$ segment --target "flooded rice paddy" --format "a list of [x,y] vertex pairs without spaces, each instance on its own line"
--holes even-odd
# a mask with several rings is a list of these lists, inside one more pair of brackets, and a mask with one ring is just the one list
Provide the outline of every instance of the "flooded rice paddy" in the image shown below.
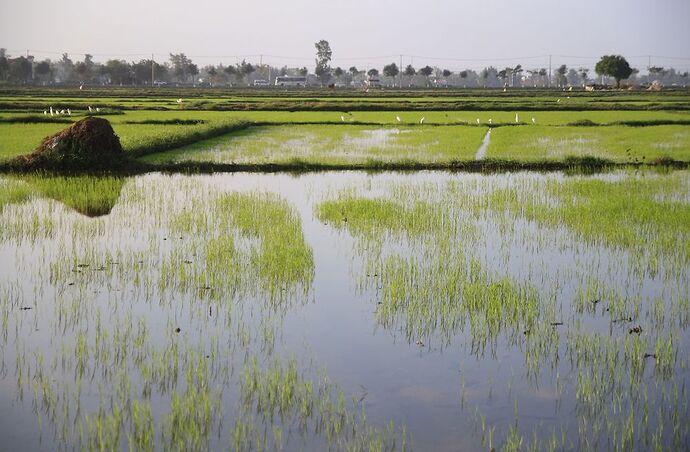
[[[54,450],[58,449],[421,450],[684,450],[690,443],[688,384],[690,380],[690,172],[615,172],[593,175],[542,174],[362,173],[175,175],[151,174],[128,178],[0,177],[0,409],[0,434],[7,449]],[[367,145],[391,138],[362,134],[353,138]]]
[[435,126],[429,127],[409,126],[389,127],[348,125],[328,127],[321,125],[290,125],[253,127],[240,132],[201,142],[171,151],[147,156],[143,160],[152,163],[182,162],[187,161],[222,163],[248,163],[257,164],[272,163],[279,164],[297,161],[332,164],[361,164],[373,161],[388,162],[418,161],[423,162],[446,162],[456,160],[472,160],[486,132],[486,128],[480,127]]

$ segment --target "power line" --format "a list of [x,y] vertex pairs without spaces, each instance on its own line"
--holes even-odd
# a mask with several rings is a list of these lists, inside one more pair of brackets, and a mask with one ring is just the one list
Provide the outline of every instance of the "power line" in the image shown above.
[[[545,64],[550,58],[577,60],[598,60],[601,56],[567,55],[558,54],[546,55],[532,55],[509,57],[474,58],[403,54],[346,56],[336,57],[334,62],[373,61],[377,60],[381,61],[389,59],[392,61],[406,59],[411,61],[418,60],[434,62],[485,63],[497,63],[511,61],[526,61],[543,60]],[[290,61],[311,61],[315,58],[311,56],[281,55],[264,53],[264,54],[257,53],[255,54],[216,55],[204,55],[198,54],[186,55],[190,58],[222,60],[257,59],[270,58],[275,60]],[[115,57],[123,58],[130,57],[146,57],[167,59],[171,53],[97,53],[47,50],[32,50],[31,54],[48,55],[61,55],[66,54],[76,56],[82,56],[89,55],[102,58]],[[690,56],[646,55],[636,55],[627,57],[631,60],[644,60],[690,62]],[[23,55],[26,50],[7,50],[8,53],[19,54]],[[582,64],[578,63],[573,64],[568,62],[568,66]]]

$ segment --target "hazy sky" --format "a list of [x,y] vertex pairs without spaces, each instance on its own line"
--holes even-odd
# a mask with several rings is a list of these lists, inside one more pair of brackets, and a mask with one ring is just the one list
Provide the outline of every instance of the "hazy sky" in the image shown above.
[[[60,52],[68,52],[74,60],[82,59],[85,52],[91,53],[100,61],[117,57],[131,60],[150,57],[153,52],[158,60],[165,60],[170,52],[184,52],[200,65],[222,62],[235,64],[236,56],[264,54],[264,62],[280,65],[313,67],[315,40],[327,39],[333,50],[333,66],[367,68],[398,60],[402,53],[404,65],[412,62],[416,68],[428,64],[451,69],[480,68],[490,64],[499,67],[520,63],[527,68],[545,67],[552,53],[554,66],[564,63],[570,66],[593,65],[599,55],[617,52],[627,57],[633,66],[642,69],[647,66],[646,54],[686,58],[677,60],[653,58],[651,63],[690,71],[690,0],[523,0],[519,1],[499,0],[375,0],[284,0],[241,1],[225,0],[120,0],[106,2],[97,0],[0,0],[0,45],[14,55],[28,51],[39,58],[59,58]],[[248,61],[259,62],[259,56],[250,56]]]

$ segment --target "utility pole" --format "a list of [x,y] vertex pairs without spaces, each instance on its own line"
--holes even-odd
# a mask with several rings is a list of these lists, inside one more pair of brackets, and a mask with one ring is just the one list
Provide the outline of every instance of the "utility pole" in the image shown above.
[[155,67],[154,56],[152,53],[151,62],[151,85],[152,89],[154,85],[155,73]]
[[548,86],[550,89],[551,85],[552,69],[552,55],[549,55],[549,65],[548,82]]
[[33,61],[29,59],[30,53],[28,49],[26,51],[26,58],[29,63],[30,63],[31,67],[31,72],[30,77],[32,81],[34,77],[33,72]]
[[401,53],[400,57],[399,76],[399,88],[402,88],[403,69],[402,55]]

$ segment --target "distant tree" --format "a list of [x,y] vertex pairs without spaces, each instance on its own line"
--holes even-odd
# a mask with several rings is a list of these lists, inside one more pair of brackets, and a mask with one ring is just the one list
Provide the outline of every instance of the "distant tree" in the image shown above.
[[67,82],[72,80],[74,76],[74,65],[72,61],[69,57],[67,53],[63,53],[61,60],[57,64],[57,77],[60,81]]
[[316,62],[315,73],[321,81],[322,85],[327,83],[331,76],[331,68],[329,64],[332,56],[332,51],[327,40],[321,40],[315,43],[316,51]]
[[379,75],[379,73],[378,69],[373,68],[367,71],[367,75],[370,77],[375,77]]
[[427,65],[419,70],[420,74],[426,77],[430,76],[433,72],[433,68]]
[[358,68],[355,66],[353,66],[349,68],[349,72],[353,77],[356,76],[359,72]]
[[286,76],[288,72],[288,70],[287,66],[283,66],[280,70],[279,73],[280,76]]
[[466,70],[462,70],[464,71],[460,71],[459,74],[462,79],[466,79],[468,76],[468,71]]
[[209,83],[213,84],[217,83],[219,79],[218,76],[219,72],[217,68],[215,66],[211,65],[204,68],[204,71],[208,77],[208,79]]
[[416,76],[416,71],[412,65],[410,64],[408,64],[404,72],[406,76],[413,77],[415,74]]
[[383,67],[383,74],[388,77],[395,77],[401,72],[395,62],[390,64]]
[[188,67],[189,73],[192,78],[193,82],[195,77],[195,76],[199,74],[199,70],[197,65],[192,63],[190,63]]
[[132,63],[131,66],[133,74],[135,84],[149,84],[151,81],[151,60],[142,59],[138,62]]
[[239,66],[230,65],[226,67],[223,70],[228,77],[234,77],[236,82],[239,82],[243,78],[243,74],[239,71]]
[[180,81],[185,83],[189,82],[189,78],[194,75],[192,65],[196,70],[198,74],[198,69],[192,62],[183,52],[179,54],[170,54],[170,61],[172,68],[172,72],[175,77]]
[[31,80],[32,72],[32,62],[27,58],[23,56],[9,60],[9,68],[8,79],[13,82],[20,83],[25,83]]
[[515,83],[516,77],[519,78],[524,71],[523,67],[519,64],[518,63],[511,71],[511,85],[515,87]]
[[226,67],[222,70],[229,76],[235,76],[237,73],[238,72],[236,67],[232,65],[230,65]]
[[563,65],[559,66],[556,71],[557,75],[557,85],[559,86],[563,86],[566,84],[567,80],[566,79],[567,67],[564,63]]
[[242,77],[246,77],[246,80],[248,84],[249,82],[249,77],[256,69],[252,64],[247,62],[244,60],[242,60],[238,67],[238,74]]
[[336,78],[340,79],[341,78],[345,71],[340,67],[336,67],[333,73]]
[[590,69],[585,67],[580,67],[578,70],[579,75],[582,79],[582,83],[584,87],[585,86],[587,81],[587,77]]
[[51,65],[50,60],[44,60],[37,63],[34,68],[34,72],[38,78],[44,81],[52,81],[52,69]]
[[483,81],[484,79],[484,87],[486,87],[486,82],[488,78],[489,74],[489,70],[488,68],[484,68],[480,73],[480,77]]
[[133,76],[131,66],[126,61],[114,59],[107,61],[104,67],[104,72],[109,79],[111,84],[117,84],[122,85],[131,84],[133,80]]
[[444,69],[442,72],[443,77],[446,78],[452,75],[453,72],[447,69]]
[[651,78],[662,78],[669,72],[662,67],[658,67],[652,66],[648,68],[649,76]]
[[88,74],[88,68],[85,63],[81,62],[77,62],[75,65],[75,72],[79,77],[82,80],[86,79]]
[[298,70],[300,71],[298,71],[301,76],[306,77],[308,74],[308,69],[305,67],[302,68]]
[[626,59],[619,55],[604,55],[596,65],[595,68],[596,73],[600,75],[604,75],[612,77],[616,80],[616,87],[620,89],[620,81],[629,77],[633,71]]
[[95,63],[93,61],[93,56],[89,54],[85,54],[84,61],[75,63],[74,66],[74,72],[78,78],[82,82],[86,82],[91,80],[94,74]]
[[5,48],[0,48],[0,80],[6,80],[8,76],[9,70],[9,66],[10,68],[8,57]]
[[426,85],[429,86],[429,77],[433,72],[433,68],[432,68],[428,65],[418,70],[420,71],[417,71],[426,78]]
[[506,68],[497,72],[497,77],[503,81],[505,86],[507,84],[507,80],[509,76],[509,72],[511,71],[511,68]]

